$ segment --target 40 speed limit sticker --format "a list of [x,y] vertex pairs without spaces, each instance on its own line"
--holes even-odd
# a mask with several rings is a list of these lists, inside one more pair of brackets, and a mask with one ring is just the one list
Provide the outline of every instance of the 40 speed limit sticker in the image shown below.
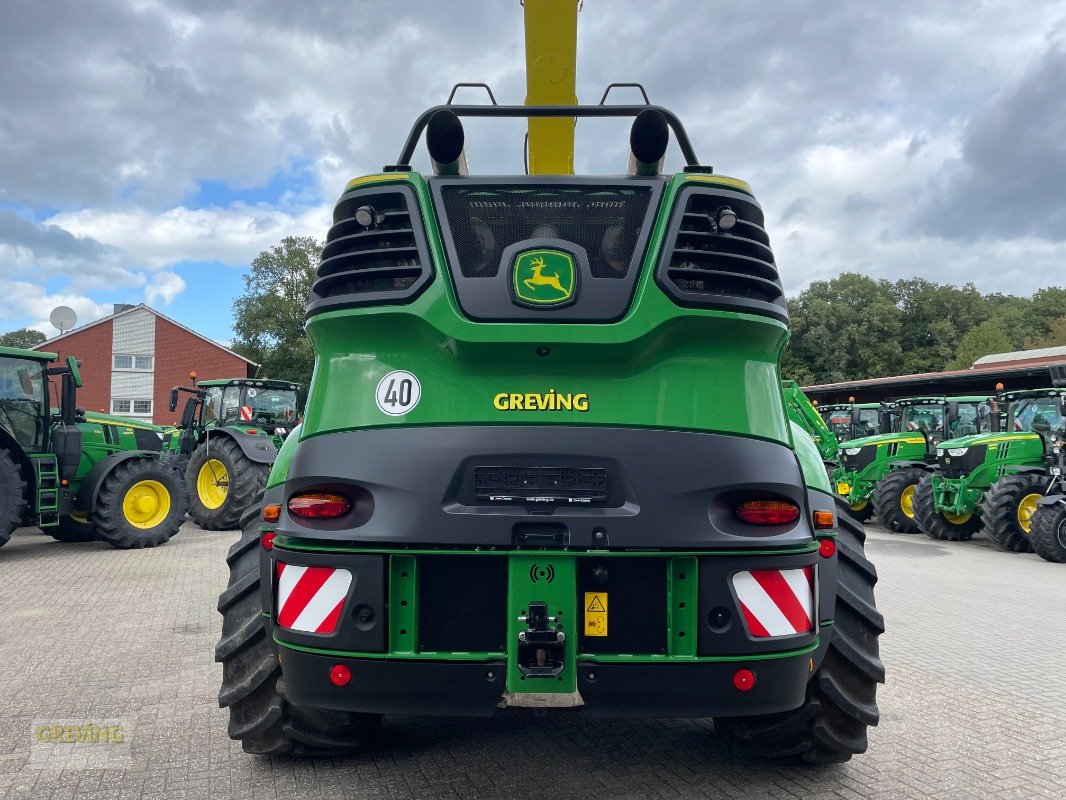
[[420,398],[421,390],[419,381],[411,372],[399,370],[386,374],[379,383],[376,390],[376,403],[380,410],[389,416],[400,416],[408,413],[415,408]]

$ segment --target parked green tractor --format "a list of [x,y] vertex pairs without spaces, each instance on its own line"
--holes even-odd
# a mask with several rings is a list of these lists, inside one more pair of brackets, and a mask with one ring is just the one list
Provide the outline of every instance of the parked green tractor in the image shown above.
[[[1038,502],[1038,507],[1031,520],[1031,543],[1034,551],[1045,560],[1066,564],[1066,435],[1061,431],[1047,436],[1048,452],[1047,461],[1049,481],[1044,496]],[[1060,389],[1066,387],[1066,363],[1050,366],[1053,386]],[[1066,415],[1066,399],[1060,395],[1060,414]]]
[[889,531],[903,533],[913,533],[919,531],[913,510],[913,495],[918,482],[935,463],[935,449],[938,442],[961,431],[992,430],[996,424],[986,396],[960,397],[924,397],[901,399],[892,405],[898,410],[899,430],[842,442],[840,467],[833,473],[831,480],[838,494],[848,499],[855,515],[864,520],[876,513]]
[[235,529],[242,514],[264,486],[281,444],[299,420],[297,397],[298,385],[287,381],[235,378],[199,381],[195,387],[176,387],[171,390],[170,411],[176,411],[181,391],[189,394],[176,434],[168,439],[165,449],[168,462],[184,476],[190,498],[189,515],[204,530]]
[[[47,366],[57,358],[56,354],[0,347],[0,546],[6,543],[17,526],[35,526],[60,541],[85,541],[100,539],[118,548],[152,547],[164,543],[178,531],[188,504],[183,483],[159,459],[162,429],[110,415],[88,414],[76,407],[76,390],[82,383],[77,362],[69,356],[64,366]],[[59,413],[51,411],[50,396],[51,377],[59,380]]]
[[[305,318],[317,360],[302,427],[284,442],[262,497],[243,519],[243,538],[229,551],[230,583],[218,602],[224,620],[216,656],[223,666],[220,704],[230,710],[229,732],[248,752],[275,755],[354,750],[367,741],[382,714],[489,716],[508,708],[555,712],[581,707],[591,716],[710,717],[732,751],[752,756],[824,762],[843,761],[867,748],[867,727],[878,721],[875,691],[884,674],[877,647],[883,623],[874,603],[875,570],[863,553],[864,531],[832,493],[819,451],[785,411],[778,363],[788,336],[787,309],[760,207],[747,183],[702,168],[676,115],[655,105],[440,106],[420,116],[395,166],[350,182],[337,203]],[[635,117],[630,136],[632,174],[614,177],[536,174],[487,177],[466,175],[461,116],[497,118]],[[672,129],[689,166],[683,174],[659,174]],[[426,129],[434,177],[411,171],[413,152]]]
[[1061,401],[1066,389],[1052,388],[1000,393],[998,405],[1006,407],[1006,432],[963,436],[941,442],[937,448],[938,470],[924,477],[914,497],[914,509],[922,530],[932,538],[954,541],[968,539],[983,525],[986,534],[1003,549],[1014,552],[1030,550],[1031,519],[1048,483],[1046,458],[1051,452],[1052,442],[1065,435]]
[[802,391],[797,383],[791,380],[781,380],[786,411],[790,420],[801,428],[810,437],[818,451],[828,471],[832,471],[837,465],[839,450],[839,444],[835,436],[818,412],[817,408]]
[[843,404],[834,404],[818,407],[818,411],[839,442],[877,434],[886,430],[887,421],[886,414],[888,406],[882,403],[859,403],[850,402]]

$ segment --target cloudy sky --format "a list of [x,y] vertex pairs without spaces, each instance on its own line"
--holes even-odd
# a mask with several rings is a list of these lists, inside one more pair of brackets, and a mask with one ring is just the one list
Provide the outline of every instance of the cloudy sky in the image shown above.
[[[0,0],[0,298],[0,331],[30,324],[52,335],[47,313],[57,304],[73,305],[83,323],[110,312],[112,302],[147,302],[210,336],[227,341],[231,303],[242,287],[241,274],[256,253],[290,234],[325,236],[331,205],[347,179],[393,163],[416,113],[443,100],[454,81],[490,82],[501,101],[521,102],[524,92],[522,17],[518,0],[452,2],[233,0]],[[586,0],[579,19],[578,95],[592,103],[610,81],[642,81],[655,101],[679,112],[704,163],[752,183],[764,207],[785,285],[792,292],[849,268],[887,279],[915,275],[1023,295],[1066,279],[1066,2],[735,2]],[[472,172],[521,172],[522,124],[480,122],[467,124]],[[625,166],[626,123],[582,121],[578,135],[578,171],[619,172]]]

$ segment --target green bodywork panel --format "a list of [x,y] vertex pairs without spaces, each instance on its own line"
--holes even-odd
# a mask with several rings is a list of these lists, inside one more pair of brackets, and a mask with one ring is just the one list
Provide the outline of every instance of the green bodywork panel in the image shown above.
[[292,458],[302,434],[302,423],[293,428],[291,432],[284,440],[281,445],[267,481],[266,488],[270,488],[285,481]]
[[829,494],[832,489],[826,470],[825,463],[819,451],[804,429],[795,422],[790,420],[792,431],[795,452],[803,474],[805,482],[808,487]]
[[[524,322],[473,323],[460,312],[451,284],[428,186],[420,174],[400,173],[386,181],[411,185],[418,197],[437,276],[412,304],[331,311],[311,317],[306,324],[316,352],[316,364],[304,417],[303,438],[356,428],[452,424],[556,424],[629,426],[728,433],[790,444],[778,373],[779,356],[788,337],[784,323],[758,315],[678,307],[655,285],[653,275],[672,203],[686,176],[676,176],[666,185],[631,306],[623,318],[613,323],[540,324]],[[387,416],[375,403],[374,388],[393,369],[414,373],[421,385],[421,399],[413,410],[401,417]],[[547,394],[554,389],[556,393],[588,395],[588,411],[502,411],[495,402],[500,395]]]
[[77,424],[82,433],[82,457],[72,486],[76,488],[95,464],[114,453],[147,449],[138,445],[135,430],[149,431],[159,438],[156,449],[160,449],[167,428],[111,415],[90,412],[85,414],[85,421]]

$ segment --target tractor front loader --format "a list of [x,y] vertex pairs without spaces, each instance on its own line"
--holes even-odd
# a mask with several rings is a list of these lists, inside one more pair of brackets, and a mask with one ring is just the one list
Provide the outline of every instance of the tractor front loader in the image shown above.
[[241,516],[262,489],[282,443],[299,420],[297,397],[298,385],[287,381],[237,378],[200,381],[193,387],[176,387],[171,390],[170,411],[176,411],[182,391],[192,395],[187,399],[177,431],[167,440],[164,449],[168,462],[183,476],[190,498],[189,516],[204,530],[221,530],[236,528]]
[[[77,360],[69,356],[63,366],[47,366],[57,358],[56,354],[0,347],[0,546],[7,542],[15,528],[32,524],[60,541],[104,540],[116,548],[152,547],[168,541],[179,529],[188,505],[184,484],[160,460],[161,429],[118,417],[85,413],[76,407],[76,390],[82,385]],[[52,379],[58,380],[59,410],[54,414],[49,401]]]

